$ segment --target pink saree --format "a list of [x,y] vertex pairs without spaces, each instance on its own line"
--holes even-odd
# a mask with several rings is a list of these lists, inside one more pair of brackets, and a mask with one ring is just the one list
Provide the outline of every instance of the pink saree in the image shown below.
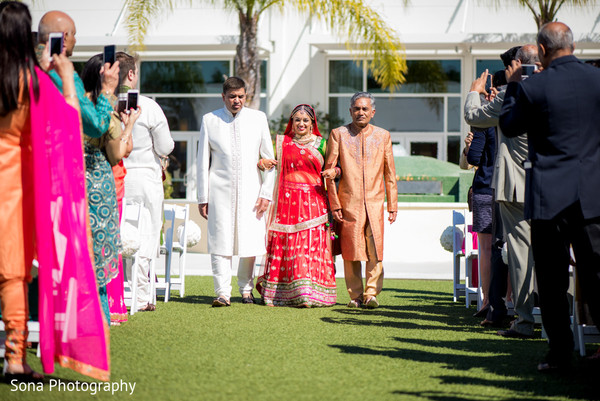
[[46,73],[37,69],[40,88],[39,100],[35,100],[30,84],[31,135],[34,166],[35,214],[28,223],[35,225],[37,258],[39,263],[39,311],[41,357],[44,373],[54,373],[54,362],[99,380],[109,381],[109,349],[108,326],[104,321],[97,289],[95,273],[88,246],[85,182],[85,169],[78,112],[67,104]]

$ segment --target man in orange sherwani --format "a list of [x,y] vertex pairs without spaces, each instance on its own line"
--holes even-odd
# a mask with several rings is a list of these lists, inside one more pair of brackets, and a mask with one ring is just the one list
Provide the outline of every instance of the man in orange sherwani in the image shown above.
[[[379,306],[376,296],[381,292],[383,280],[383,260],[384,204],[384,190],[388,200],[388,219],[391,224],[397,219],[397,185],[391,138],[388,131],[369,124],[375,113],[375,100],[371,94],[366,92],[358,92],[352,97],[350,112],[353,123],[332,130],[328,140],[326,161],[324,170],[339,166],[342,171],[338,189],[331,179],[326,180],[331,210],[334,218],[341,226],[339,231],[346,284],[351,300],[347,307],[362,307],[375,308]],[[362,286],[361,261],[366,261],[366,287]]]

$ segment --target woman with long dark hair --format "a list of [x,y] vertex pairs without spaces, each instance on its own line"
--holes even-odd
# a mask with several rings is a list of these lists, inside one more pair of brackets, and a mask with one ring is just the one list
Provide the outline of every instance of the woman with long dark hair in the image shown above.
[[[86,143],[93,145],[105,156],[112,170],[116,192],[116,198],[120,220],[122,207],[121,202],[124,195],[124,180],[126,172],[122,159],[128,156],[133,147],[132,136],[133,127],[140,114],[140,108],[131,111],[130,115],[125,112],[118,113],[113,111],[108,131],[101,138],[92,138],[86,137]],[[118,274],[106,284],[106,293],[111,325],[118,325],[127,320],[127,312],[124,300],[124,288],[122,256],[118,255]],[[104,64],[102,54],[98,54],[89,59],[84,68],[81,75],[86,94],[95,106],[99,96],[102,92],[102,83],[100,71]],[[94,181],[98,181],[93,174],[88,174],[88,187],[97,199],[103,197],[108,204],[113,193],[107,194],[102,190],[106,185],[94,185]],[[102,216],[96,216],[94,221],[98,224],[92,227],[92,232],[97,231],[102,224]],[[94,204],[97,202],[90,202],[90,209],[96,214]],[[86,154],[86,160],[90,160],[96,156]],[[102,170],[107,174],[106,164],[101,164]],[[107,181],[109,177],[101,176],[101,182]],[[95,255],[97,260],[101,255]],[[93,162],[89,166],[96,166]],[[124,130],[120,123],[123,122]],[[90,149],[91,145],[85,148]]]
[[[43,376],[33,371],[26,361],[27,323],[29,313],[27,295],[34,256],[39,263],[40,345],[43,369],[47,373],[53,373],[55,362],[100,379],[108,379],[108,346],[101,318],[98,297],[91,296],[96,291],[89,254],[85,215],[85,196],[79,106],[75,91],[73,66],[64,53],[54,54],[52,63],[48,63],[48,48],[44,52],[42,65],[54,68],[62,79],[63,96],[38,64],[33,46],[30,14],[26,5],[18,2],[2,2],[0,6],[0,120],[0,230],[0,303],[6,332],[4,370],[5,380],[38,381]],[[80,308],[86,308],[86,319],[76,319]]]

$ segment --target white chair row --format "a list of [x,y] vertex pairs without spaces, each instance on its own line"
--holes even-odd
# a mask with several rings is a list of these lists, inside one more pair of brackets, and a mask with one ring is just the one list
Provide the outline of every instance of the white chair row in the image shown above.
[[[168,302],[172,290],[179,291],[179,297],[185,297],[185,273],[187,250],[187,229],[189,221],[189,205],[181,206],[173,204],[165,204],[163,210],[163,245],[157,244],[157,254],[165,254],[165,277],[157,278],[156,273],[156,259],[150,265],[150,292],[152,296],[152,303],[156,303],[156,295],[164,295],[164,302]],[[136,227],[140,227],[143,209],[141,204],[123,199],[123,208],[122,230],[126,222]],[[131,269],[131,277],[125,277],[125,303],[130,309],[130,315],[135,314],[139,307],[137,303],[137,286],[131,284],[137,282],[137,269]],[[174,253],[179,254],[177,277],[173,277],[171,268]],[[123,257],[124,268],[126,263],[134,264],[138,256],[137,252],[131,257]],[[173,238],[177,234],[178,223],[183,225],[182,231],[178,241]]]
[[[164,295],[164,302],[168,302],[170,297],[170,291],[174,290],[179,291],[179,296],[184,298],[185,292],[185,273],[187,250],[187,229],[189,221],[189,205],[181,206],[173,204],[164,204],[164,241],[160,248],[160,254],[165,254],[165,278],[159,278],[156,287],[157,291],[153,294],[155,299],[158,291],[159,295]],[[171,268],[174,253],[178,253],[178,277],[173,278]],[[178,222],[182,223],[182,231],[180,236],[178,232]],[[177,235],[178,241],[173,238]]]
[[[466,209],[461,210],[453,210],[453,290],[453,296],[454,302],[457,302],[460,296],[464,296],[467,309],[473,302],[477,302],[479,310],[481,303],[481,290],[480,286],[473,286],[474,278],[474,262],[477,262],[479,257],[478,249],[474,249],[473,242],[473,234],[469,228],[472,224],[472,214]],[[464,260],[464,283],[461,283],[461,270],[462,260]],[[478,284],[482,281],[478,278]]]

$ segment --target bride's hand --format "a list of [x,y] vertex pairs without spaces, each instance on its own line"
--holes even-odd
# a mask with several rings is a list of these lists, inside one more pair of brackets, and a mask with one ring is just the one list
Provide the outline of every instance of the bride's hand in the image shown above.
[[258,163],[258,168],[262,171],[268,170],[272,169],[276,164],[277,166],[277,161],[273,159],[260,159]]
[[325,179],[334,179],[337,177],[337,173],[335,168],[331,168],[322,171],[321,174]]

